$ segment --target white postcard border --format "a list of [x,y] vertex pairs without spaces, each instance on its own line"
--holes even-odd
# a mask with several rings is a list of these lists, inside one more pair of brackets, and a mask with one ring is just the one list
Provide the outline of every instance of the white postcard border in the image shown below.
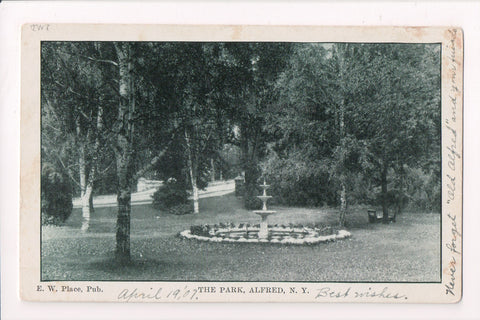
[[[23,25],[22,46],[22,98],[21,121],[21,175],[20,254],[21,294],[24,299],[38,301],[113,301],[136,302],[140,301],[195,302],[247,302],[305,302],[309,301],[330,302],[393,302],[405,303],[458,302],[461,297],[462,275],[462,183],[463,137],[462,133],[463,105],[463,31],[457,28],[367,27],[347,27],[279,26],[275,27],[247,26],[206,26],[100,25],[84,25],[36,23]],[[166,41],[180,40],[185,41],[255,41],[382,42],[442,42],[442,145],[443,181],[442,196],[444,201],[442,208],[442,264],[443,282],[437,284],[391,283],[240,283],[197,282],[189,283],[167,282],[144,283],[126,282],[53,282],[48,284],[84,288],[83,292],[50,292],[39,279],[40,274],[39,233],[40,228],[39,203],[40,168],[39,137],[40,128],[38,99],[39,95],[39,45],[41,40],[116,40],[143,41],[147,40]],[[280,288],[289,293],[292,287],[303,294],[278,294],[274,292],[257,294],[218,294],[220,287],[234,287],[263,287]],[[216,287],[215,292],[199,292],[198,287]],[[87,294],[87,286],[101,288],[93,294]],[[136,290],[144,294],[128,296]],[[369,298],[372,292],[378,293]],[[453,167],[447,165],[453,161]],[[329,293],[324,295],[327,287]]]

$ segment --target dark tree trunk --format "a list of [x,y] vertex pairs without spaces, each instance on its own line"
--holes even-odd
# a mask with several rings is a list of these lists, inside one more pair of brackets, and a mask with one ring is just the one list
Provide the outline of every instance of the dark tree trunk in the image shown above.
[[133,169],[132,160],[132,152],[126,138],[120,135],[118,138],[119,151],[116,152],[117,164],[118,187],[117,196],[117,204],[118,206],[116,232],[116,251],[115,255],[117,260],[120,264],[126,264],[131,260],[130,249],[130,226],[131,204],[131,197]]
[[[126,183],[122,183],[122,186],[119,186],[119,190],[117,194],[118,211],[117,215],[116,238],[116,253],[115,253],[117,261],[122,264],[127,264],[130,260],[130,231],[131,195],[130,186],[126,185]],[[125,181],[127,179],[121,179]]]
[[245,208],[250,210],[255,209],[261,209],[261,203],[257,197],[259,193],[257,185],[258,178],[260,177],[260,172],[258,166],[258,162],[256,150],[253,146],[254,142],[250,136],[247,131],[247,125],[241,127],[241,146],[243,168],[245,173],[244,194],[244,200]]
[[[256,168],[256,164],[249,162],[250,167],[246,168],[245,173],[244,196],[244,200],[245,208],[249,210],[257,210],[261,208],[261,203],[257,197],[257,196],[261,195],[257,185],[257,180],[260,176],[259,172]],[[249,182],[247,184],[247,178]]]
[[405,204],[405,199],[406,201],[405,194],[405,169],[403,163],[400,166],[399,175],[400,173],[400,180],[399,193],[396,198],[396,206],[392,222],[396,222],[396,220],[397,214],[401,214],[403,211]]
[[90,193],[89,200],[89,207],[90,213],[94,213],[93,197],[93,193],[94,192]]
[[345,68],[345,56],[343,50],[348,50],[345,48],[339,48],[338,52],[339,64],[339,70],[341,82],[341,86],[340,91],[342,95],[340,100],[339,111],[339,134],[341,151],[340,166],[341,171],[339,175],[340,183],[340,208],[339,223],[341,227],[345,227],[347,210],[346,173],[346,161],[345,157],[346,151],[345,138],[346,134],[345,121],[345,101],[346,89],[344,88]]
[[388,196],[387,198],[388,190],[387,180],[388,166],[384,163],[381,175],[381,199],[382,205],[383,219],[383,223],[388,223],[389,221],[388,208]]
[[346,180],[345,155],[346,151],[345,140],[345,131],[344,108],[344,99],[342,99],[340,106],[340,133],[341,157],[340,161],[341,165],[340,180],[340,210],[339,223],[341,227],[345,226],[347,210],[347,203]]
[[118,185],[117,200],[118,207],[116,233],[116,258],[119,263],[124,264],[128,263],[131,259],[130,250],[130,224],[131,202],[131,192],[133,180],[133,172],[134,168],[133,161],[133,134],[134,128],[131,120],[132,116],[135,111],[135,104],[133,82],[133,75],[132,71],[133,67],[131,59],[131,43],[114,43],[118,58],[119,76],[119,87],[120,101],[117,118],[116,157]]

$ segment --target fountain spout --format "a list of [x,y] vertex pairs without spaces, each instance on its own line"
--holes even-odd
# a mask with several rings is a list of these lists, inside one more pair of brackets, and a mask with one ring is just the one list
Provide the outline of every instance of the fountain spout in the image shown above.
[[263,189],[263,191],[262,195],[256,197],[259,198],[263,203],[262,210],[258,210],[252,211],[256,214],[260,215],[262,220],[261,219],[259,234],[258,233],[259,239],[267,239],[268,237],[268,226],[267,219],[269,215],[276,213],[276,211],[268,210],[267,207],[267,201],[273,196],[268,196],[266,192],[266,191],[270,186],[271,185],[267,185],[265,179],[262,185],[259,186]]

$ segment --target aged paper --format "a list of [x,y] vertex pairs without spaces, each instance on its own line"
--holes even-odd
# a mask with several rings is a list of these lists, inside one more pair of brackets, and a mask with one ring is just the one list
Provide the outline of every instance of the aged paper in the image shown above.
[[[22,31],[21,138],[20,290],[22,299],[36,301],[188,302],[363,302],[386,303],[456,303],[462,298],[462,256],[463,34],[461,29],[450,27],[308,27],[127,25],[25,24]],[[406,210],[383,225],[375,223],[380,219],[378,203],[369,223],[349,228],[347,210],[346,225],[332,235],[316,234],[303,244],[298,234],[307,233],[310,227],[300,216],[318,213],[307,206],[297,205],[298,215],[289,215],[290,207],[274,203],[270,219],[276,222],[273,210],[295,219],[291,225],[283,221],[268,232],[282,234],[289,231],[296,236],[282,236],[276,241],[266,237],[262,242],[260,231],[252,227],[259,235],[259,241],[221,241],[246,226],[245,221],[255,224],[254,215],[245,220],[228,221],[228,212],[219,220],[195,222],[182,217],[181,223],[160,215],[142,216],[136,205],[149,205],[151,197],[140,198],[140,186],[136,183],[138,199],[133,194],[129,203],[121,208],[131,207],[128,249],[131,261],[125,263],[115,260],[119,240],[116,196],[109,216],[95,217],[108,202],[94,201],[95,210],[86,218],[80,210],[81,203],[77,201],[69,218],[58,226],[42,222],[42,172],[46,153],[60,154],[59,141],[67,140],[66,131],[61,133],[66,138],[49,143],[45,120],[50,108],[62,108],[73,129],[79,119],[99,119],[88,114],[72,115],[69,111],[88,100],[85,105],[98,104],[108,97],[122,105],[128,86],[107,71],[99,71],[84,61],[113,66],[121,70],[123,51],[134,57],[126,44],[151,44],[152,51],[165,42],[174,47],[181,43],[237,44],[242,43],[297,44],[297,53],[315,46],[324,50],[324,59],[340,59],[340,52],[351,54],[350,63],[362,49],[398,59],[395,48],[411,47],[438,53],[439,66],[432,73],[440,78],[439,92],[431,92],[432,102],[437,100],[440,110],[432,108],[441,118],[436,138],[441,156],[441,166],[435,169],[441,174],[441,213],[429,208]],[[85,83],[95,82],[99,77],[110,78],[121,97],[100,96],[94,91],[85,89]],[[414,113],[423,111],[414,98],[423,91],[411,87],[409,92],[387,92],[387,96],[409,101],[404,104]],[[369,83],[367,76],[340,82],[340,106],[347,105],[353,91],[351,83]],[[74,57],[82,61],[65,73],[67,78],[43,78],[69,68],[67,58],[74,55],[63,52],[71,43],[80,48]],[[361,107],[357,105],[370,103],[367,96],[365,101],[355,101],[357,107],[336,112],[336,126],[343,127]],[[104,52],[112,54],[115,49],[119,60],[113,60],[101,54],[93,56],[82,50],[90,44],[93,51],[102,53],[102,43],[111,45]],[[185,226],[214,225],[207,229],[215,234],[212,241]],[[358,69],[338,62],[340,73],[346,79]],[[181,146],[191,155],[190,134],[185,128]],[[363,250],[360,256],[350,256],[346,247],[351,245]],[[410,238],[397,236],[420,225],[420,231]],[[385,77],[385,84],[408,79],[392,74]],[[159,243],[166,250],[160,256],[150,255]],[[152,74],[149,80],[154,87],[170,84],[154,83],[161,75]],[[363,218],[368,219],[369,208],[376,205],[361,206]],[[382,95],[383,86],[371,88],[371,95]],[[428,126],[419,122],[411,130],[428,130]],[[48,84],[57,89],[53,95],[44,94]],[[94,138],[89,151],[100,154]],[[159,226],[165,230],[147,230],[150,224]],[[420,80],[426,75],[420,72],[410,79]],[[171,67],[167,70],[178,75],[180,67]],[[336,212],[341,211],[341,204],[329,206]],[[389,241],[399,252],[388,252]],[[254,71],[257,57],[248,60]],[[307,68],[292,78],[298,77],[313,70]],[[387,133],[387,146],[396,143]],[[421,153],[405,147],[404,153]],[[69,148],[79,150],[79,144],[72,143]],[[221,252],[215,260],[206,257]],[[79,167],[79,161],[73,160],[71,166]],[[75,101],[61,100],[76,95]],[[207,187],[207,192],[224,193]],[[187,156],[186,164],[191,168],[191,159]],[[101,122],[107,128],[106,114]],[[90,125],[98,129],[98,123],[91,121]],[[187,62],[198,57],[187,55]],[[66,130],[55,125],[53,131]],[[325,261],[325,257],[344,257]],[[110,133],[119,134],[113,125]],[[378,59],[371,53],[366,59]],[[128,72],[139,73],[133,66]],[[148,64],[138,60],[139,67]],[[116,160],[117,174],[121,164]],[[337,89],[330,94],[338,97]],[[403,138],[415,134],[406,132]],[[71,219],[84,220],[78,224]],[[74,87],[75,80],[82,84]],[[374,43],[378,49],[369,48]],[[425,110],[432,105],[425,103]],[[433,244],[433,250],[426,243]]]

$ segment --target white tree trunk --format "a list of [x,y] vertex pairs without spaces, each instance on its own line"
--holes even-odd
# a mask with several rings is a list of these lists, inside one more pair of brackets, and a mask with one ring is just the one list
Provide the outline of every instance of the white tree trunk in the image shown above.
[[82,225],[81,230],[86,232],[89,228],[90,222],[90,216],[92,211],[91,208],[91,204],[93,192],[93,184],[94,180],[95,172],[93,168],[92,169],[87,180],[85,172],[85,161],[83,160],[83,156],[81,156],[79,161],[80,173],[81,200],[82,206]]
[[196,174],[196,166],[193,159],[192,152],[192,148],[187,130],[185,128],[185,135],[187,159],[187,164],[191,182],[192,187],[192,191],[194,210],[194,214],[198,214],[199,212],[199,199],[197,183]]
[[199,197],[197,184],[196,179],[196,177],[193,177],[192,180],[193,199],[194,210],[194,214],[198,214],[199,212]]
[[82,204],[82,225],[81,230],[86,232],[89,228],[90,222],[90,198],[92,194],[93,187],[92,184],[88,183],[84,191],[81,196]]
[[211,182],[214,182],[215,180],[215,167],[214,160],[215,159],[211,158]]
[[80,152],[79,157],[79,168],[80,190],[80,194],[82,206],[82,225],[81,230],[84,231],[88,230],[89,225],[90,215],[89,197],[86,197],[87,185],[86,171],[85,156],[85,151],[83,145],[78,152]]
[[[100,142],[98,136],[102,129],[102,124],[103,108],[100,106],[98,110],[97,117],[97,135],[94,147],[94,153],[91,165],[90,171],[87,178],[86,169],[86,161],[85,146],[81,145],[80,149],[79,164],[80,186],[82,209],[82,225],[81,230],[86,231],[89,229],[91,212],[93,212],[92,195],[93,197],[93,186],[96,176],[98,156],[97,154],[100,146]],[[77,122],[77,134],[80,135],[80,127]]]

